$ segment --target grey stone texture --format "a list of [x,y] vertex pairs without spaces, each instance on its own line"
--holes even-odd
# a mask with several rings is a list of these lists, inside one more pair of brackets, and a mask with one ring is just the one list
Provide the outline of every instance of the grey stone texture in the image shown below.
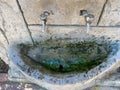
[[120,0],[108,0],[106,4],[105,9],[104,8],[103,14],[100,21],[99,25],[104,26],[119,26],[120,24]]
[[85,25],[84,19],[81,15],[80,17],[80,10],[87,10],[89,14],[93,14],[95,17],[94,22],[93,20],[93,25],[96,25],[98,21],[100,14],[102,10],[103,5],[106,0],[19,0],[21,6],[28,24],[37,24],[41,23],[41,21],[39,17],[42,12],[45,11],[50,11],[52,13],[48,18],[48,24],[70,24],[70,25],[72,24]]
[[[8,64],[12,67],[12,65],[10,65],[10,62],[8,52],[9,45],[19,43],[32,43],[31,37],[28,28],[29,28],[32,35],[32,37],[35,41],[39,41],[39,40],[48,38],[52,35],[61,35],[61,37],[66,35],[69,33],[73,33],[74,37],[80,36],[80,34],[82,31],[86,32],[86,27],[74,26],[47,26],[47,28],[46,32],[42,32],[42,26],[31,26],[27,27],[25,21],[26,19],[28,24],[41,24],[42,22],[39,18],[40,14],[44,11],[47,10],[51,12],[52,13],[48,18],[48,24],[62,24],[64,25],[69,24],[71,25],[76,24],[81,25],[85,25],[84,17],[80,16],[79,17],[80,11],[84,9],[89,11],[87,12],[95,16],[95,18],[92,24],[92,25],[97,26],[95,25],[99,22],[99,26],[113,26],[120,25],[120,6],[119,8],[120,1],[118,0],[108,0],[106,3],[106,0],[57,0],[19,0],[25,19],[23,17],[17,2],[15,1],[17,0],[0,0],[0,57]],[[88,34],[94,35],[98,37],[104,36],[106,37],[110,37],[111,40],[120,40],[120,28],[114,27],[116,28],[111,27],[93,27],[89,30],[91,31]],[[80,90],[80,88],[78,84],[75,85],[76,90]],[[71,88],[66,86],[63,87],[66,90],[66,88],[71,90]],[[59,86],[55,86],[58,87],[60,90]],[[102,15],[101,11],[103,11]],[[51,88],[54,88],[54,84],[53,87]],[[102,7],[105,6],[105,8]],[[72,34],[71,37],[73,37]],[[58,89],[53,89],[56,90]]]

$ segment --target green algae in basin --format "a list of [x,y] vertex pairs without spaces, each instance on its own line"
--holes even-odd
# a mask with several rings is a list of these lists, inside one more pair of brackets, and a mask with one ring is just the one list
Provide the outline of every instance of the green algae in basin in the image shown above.
[[102,63],[104,61],[105,61],[110,51],[107,49],[107,45],[105,44],[97,44],[97,43],[93,41],[85,42],[69,42],[53,40],[50,40],[42,42],[38,43],[37,42],[35,46],[27,45],[23,45],[21,49],[21,53],[30,58],[35,62],[45,68],[51,71],[64,73],[69,72],[73,72],[77,71],[78,72],[82,72],[87,71]]

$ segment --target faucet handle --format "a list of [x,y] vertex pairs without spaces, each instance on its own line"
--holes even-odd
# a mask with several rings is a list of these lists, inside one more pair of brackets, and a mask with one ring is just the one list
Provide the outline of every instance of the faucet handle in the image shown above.
[[52,10],[48,11],[44,11],[40,16],[41,21],[42,20],[46,20],[47,19],[47,15],[48,17],[51,13],[53,16],[54,12],[53,14]]
[[46,20],[47,18],[48,15],[49,17],[50,13],[49,11],[44,11],[40,16],[41,21],[42,20]]
[[85,19],[87,23],[91,24],[94,19],[94,15],[90,14],[89,13],[86,17],[85,15]]
[[47,17],[43,14],[41,14],[40,17],[41,20],[45,20]]
[[45,11],[42,13],[46,16],[49,16],[50,14],[50,12],[49,11]]
[[80,16],[87,16],[88,14],[87,10],[80,10]]
[[47,16],[51,15],[49,14],[54,15],[53,11],[51,10],[47,11],[44,11],[43,14]]

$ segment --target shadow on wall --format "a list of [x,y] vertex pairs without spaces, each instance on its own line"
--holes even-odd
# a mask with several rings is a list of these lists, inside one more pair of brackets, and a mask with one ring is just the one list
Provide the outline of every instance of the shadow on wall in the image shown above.
[[5,63],[0,57],[0,73],[7,73],[8,71],[9,66],[6,64]]

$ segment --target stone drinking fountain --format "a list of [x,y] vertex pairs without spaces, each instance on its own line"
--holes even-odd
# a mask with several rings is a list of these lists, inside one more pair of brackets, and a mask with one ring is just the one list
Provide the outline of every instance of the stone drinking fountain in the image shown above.
[[[55,2],[51,0],[32,0],[28,2],[27,0],[12,0],[0,0],[0,58],[6,62],[9,66],[8,79],[11,81],[32,83],[36,84],[45,88],[49,90],[82,90],[88,87],[95,86],[96,80],[100,79],[106,75],[106,74],[114,69],[115,71],[119,67],[120,59],[120,27],[114,26],[114,27],[109,25],[119,25],[119,5],[118,1],[111,2],[113,6],[108,7],[104,10],[105,6],[110,6],[106,5],[108,0],[106,0],[105,4],[100,2],[103,2],[99,0],[94,1],[94,0],[87,1],[83,0],[79,1],[83,3],[78,3],[78,0],[74,1],[73,0],[67,1],[63,4],[63,2],[59,1]],[[79,17],[79,9],[84,9],[88,8],[88,11],[84,10],[81,11],[81,17]],[[56,12],[52,17],[50,10]],[[79,19],[82,18],[86,22],[81,22],[83,21]],[[50,17],[51,21],[47,22]],[[43,13],[42,10],[46,10]],[[68,23],[70,25],[64,25]],[[93,19],[95,22],[92,23]],[[86,25],[87,27],[87,33],[86,30]],[[86,5],[82,4],[85,3]],[[41,21],[42,25],[40,23]]]
[[[67,33],[54,33],[50,34],[44,33],[41,34],[41,38],[40,40],[35,42],[34,45],[33,45],[29,43],[21,43],[12,45],[12,43],[9,47],[9,52],[8,50],[10,61],[11,59],[11,65],[13,65],[19,71],[16,71],[16,77],[22,76],[25,77],[25,80],[39,85],[44,87],[50,90],[64,90],[67,88],[71,88],[73,89],[82,87],[87,84],[91,81],[96,79],[97,77],[101,76],[113,66],[119,60],[120,56],[119,57],[120,52],[119,47],[120,49],[120,42],[117,40],[113,40],[109,37],[93,35],[90,32],[89,34],[82,30],[80,31],[69,31],[69,29]],[[12,80],[12,74],[10,73],[15,73],[15,71],[11,70],[11,72],[9,72],[11,75],[10,79]]]

